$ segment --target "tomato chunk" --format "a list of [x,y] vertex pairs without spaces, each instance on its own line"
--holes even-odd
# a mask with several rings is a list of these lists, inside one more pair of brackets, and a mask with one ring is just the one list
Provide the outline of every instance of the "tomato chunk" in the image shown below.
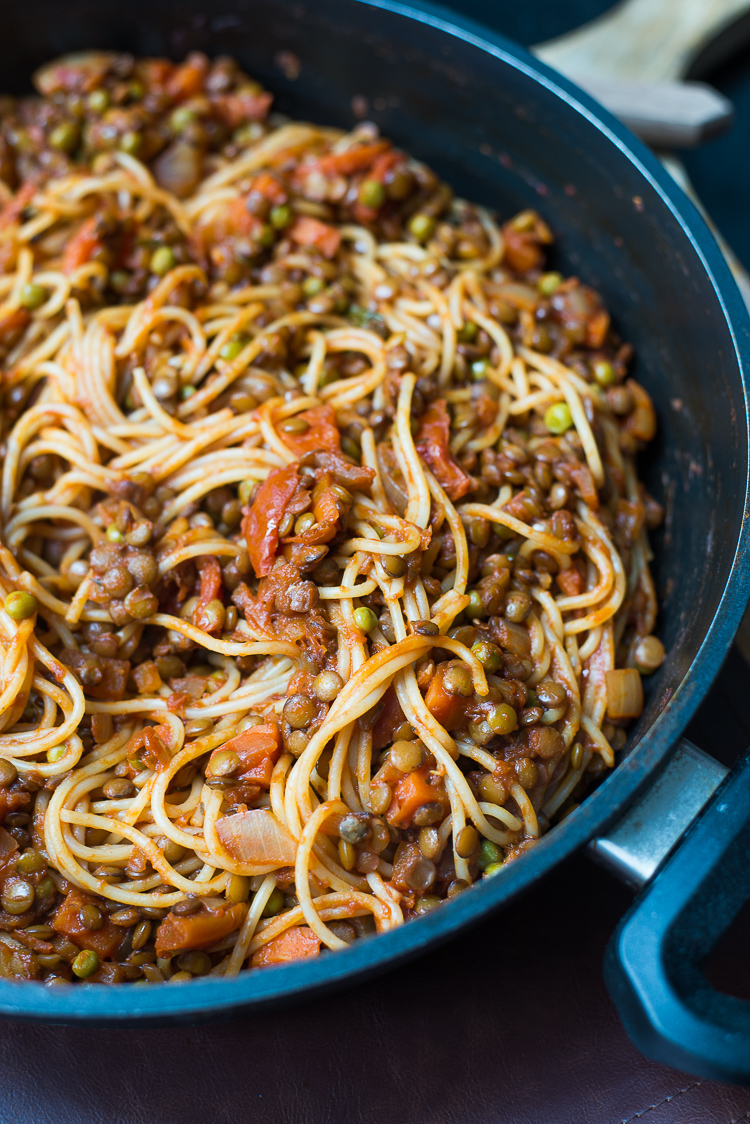
[[296,464],[274,470],[262,484],[251,507],[243,519],[242,528],[247,543],[249,558],[257,577],[266,577],[271,571],[279,543],[279,527],[288,505],[298,486],[298,474]]
[[321,405],[304,411],[294,416],[307,422],[308,429],[301,433],[287,433],[283,435],[284,442],[298,458],[306,453],[323,449],[340,454],[340,435],[336,422],[335,412],[330,405]]
[[87,219],[73,236],[67,244],[63,255],[62,266],[62,271],[67,274],[71,273],[90,260],[95,249],[99,248],[101,244],[97,231],[99,226],[99,216],[95,215]]
[[321,943],[316,934],[308,926],[293,926],[255,952],[251,962],[253,967],[260,967],[284,963],[297,959],[319,955]]
[[450,421],[445,399],[437,399],[431,403],[421,418],[416,441],[417,450],[427,463],[451,500],[456,501],[472,490],[473,485],[470,477],[456,464],[449,451]]
[[220,747],[214,750],[208,763],[208,773],[211,774],[211,763],[218,755],[230,750],[238,755],[242,768],[237,774],[237,780],[253,782],[267,788],[270,784],[272,771],[281,751],[281,739],[278,727],[275,723],[269,722],[263,725],[254,726],[239,734]]

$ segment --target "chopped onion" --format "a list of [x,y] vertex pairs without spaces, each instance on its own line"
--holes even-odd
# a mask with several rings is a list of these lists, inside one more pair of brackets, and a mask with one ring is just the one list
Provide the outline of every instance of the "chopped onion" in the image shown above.
[[608,717],[615,720],[620,719],[635,718],[641,715],[644,703],[641,676],[637,669],[628,668],[612,670],[606,673],[607,696],[607,709]]
[[280,866],[291,865],[295,862],[297,844],[291,834],[276,818],[270,809],[255,809],[222,818],[217,824],[217,833],[221,841],[234,860],[245,865],[274,869]]

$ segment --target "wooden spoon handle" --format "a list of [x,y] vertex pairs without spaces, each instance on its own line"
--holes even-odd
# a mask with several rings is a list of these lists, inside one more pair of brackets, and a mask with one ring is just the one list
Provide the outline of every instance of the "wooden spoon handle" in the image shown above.
[[674,0],[626,0],[610,11],[579,29],[533,48],[539,58],[575,80],[606,78],[634,79],[641,82],[673,80],[686,76],[692,61],[710,41],[716,38],[740,17],[750,12],[750,0],[682,0],[676,5]]

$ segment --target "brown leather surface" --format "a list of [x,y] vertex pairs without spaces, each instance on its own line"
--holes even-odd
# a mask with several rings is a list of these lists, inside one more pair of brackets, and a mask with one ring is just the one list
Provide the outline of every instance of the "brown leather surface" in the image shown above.
[[[750,1090],[700,1081],[643,1059],[625,1036],[602,983],[601,962],[606,942],[630,899],[629,893],[581,855],[511,908],[454,942],[385,977],[313,1003],[215,1027],[146,1030],[87,1030],[12,1023],[0,1024],[0,1124],[291,1124],[632,1124],[736,1124],[750,1119]],[[690,733],[707,748],[716,736],[718,712],[723,753],[730,756],[750,742],[749,726],[740,711],[748,669],[734,656]],[[737,971],[750,974],[746,939]]]

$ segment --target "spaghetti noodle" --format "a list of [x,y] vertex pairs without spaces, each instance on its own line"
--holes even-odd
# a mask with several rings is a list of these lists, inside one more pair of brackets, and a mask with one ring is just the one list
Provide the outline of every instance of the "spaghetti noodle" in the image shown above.
[[636,477],[634,454],[655,432],[649,394],[626,373],[631,350],[618,340],[600,298],[582,283],[543,268],[549,228],[530,210],[501,225],[363,123],[348,133],[273,116],[270,96],[228,60],[192,55],[182,64],[93,52],[52,63],[35,76],[42,97],[9,104],[0,123],[0,343],[5,395],[0,548],[0,975],[48,981],[171,981],[237,972],[342,947],[438,907],[527,850],[613,762],[643,704],[639,677],[662,662],[646,534],[661,514]]

